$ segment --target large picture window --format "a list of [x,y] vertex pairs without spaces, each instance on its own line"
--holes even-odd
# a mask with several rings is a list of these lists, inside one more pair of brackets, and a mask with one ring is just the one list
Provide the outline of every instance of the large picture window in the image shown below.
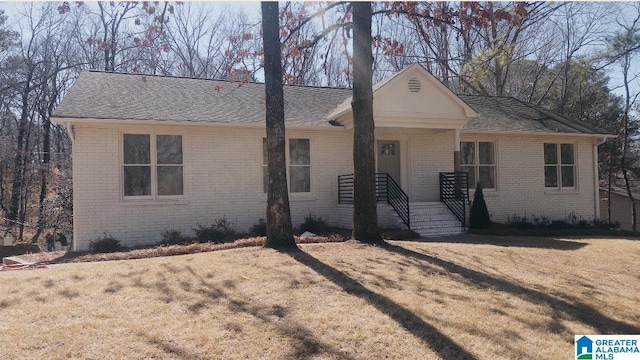
[[461,169],[463,172],[467,172],[469,188],[475,188],[478,181],[483,189],[496,189],[496,168],[495,143],[491,142],[461,142],[460,147],[461,157],[460,155]]
[[[288,139],[289,146],[287,155],[288,159],[289,189],[289,193],[307,193],[311,192],[311,168],[310,139]],[[267,192],[268,179],[266,139],[263,138],[263,192]]]
[[161,196],[176,196],[183,195],[183,158],[182,135],[157,135],[153,136],[149,134],[123,134],[123,188],[125,197],[135,197],[146,196],[150,197]]
[[545,187],[548,188],[575,188],[575,161],[574,144],[559,143],[544,143],[544,165]]

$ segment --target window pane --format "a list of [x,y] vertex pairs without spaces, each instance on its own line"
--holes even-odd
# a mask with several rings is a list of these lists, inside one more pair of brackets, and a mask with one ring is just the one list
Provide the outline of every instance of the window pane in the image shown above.
[[558,186],[557,175],[557,167],[555,166],[545,166],[545,187],[556,187]]
[[460,145],[461,160],[461,164],[475,164],[475,143],[473,142],[461,142]]
[[124,166],[124,196],[140,196],[151,195],[151,166]]
[[561,163],[564,164],[574,164],[574,151],[573,144],[561,144]]
[[150,164],[150,135],[146,134],[123,134],[124,152],[124,164]]
[[494,143],[490,142],[479,142],[478,144],[479,150],[478,148],[479,154],[479,164],[491,164],[491,165],[495,164]]
[[495,166],[479,166],[479,181],[483,189],[495,189]]
[[310,192],[310,166],[290,166],[290,192],[294,193],[299,192]]
[[310,165],[310,148],[309,139],[290,139],[290,165]]
[[557,148],[557,144],[548,143],[544,143],[544,158],[545,164],[556,164],[558,163]]
[[157,135],[156,145],[157,149],[157,164],[182,164],[183,160],[182,149],[182,135]]
[[461,171],[463,172],[467,172],[468,176],[468,185],[470,189],[472,189],[476,187],[475,173],[475,167],[471,166],[461,166]]
[[574,166],[562,166],[561,168],[562,182],[562,187],[573,187],[575,186],[574,177]]
[[158,195],[183,195],[183,166],[158,166],[157,170],[158,182]]

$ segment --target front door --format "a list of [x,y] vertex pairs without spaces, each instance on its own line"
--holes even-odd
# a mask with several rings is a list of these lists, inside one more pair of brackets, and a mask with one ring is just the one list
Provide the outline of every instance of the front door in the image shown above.
[[391,140],[377,140],[378,170],[379,173],[387,173],[400,185],[400,164],[399,141]]

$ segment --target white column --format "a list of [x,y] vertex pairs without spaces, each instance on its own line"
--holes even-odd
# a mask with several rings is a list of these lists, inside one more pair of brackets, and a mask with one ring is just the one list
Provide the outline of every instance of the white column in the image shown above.
[[461,171],[460,162],[460,130],[455,128],[454,133],[454,171],[458,172]]

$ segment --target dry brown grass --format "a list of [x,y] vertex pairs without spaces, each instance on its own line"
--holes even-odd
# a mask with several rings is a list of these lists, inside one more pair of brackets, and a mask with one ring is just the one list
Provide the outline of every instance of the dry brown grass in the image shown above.
[[555,359],[572,357],[574,334],[640,334],[640,241],[616,239],[559,240],[465,236],[442,242],[392,242],[386,249],[351,242],[301,245],[302,252],[284,253],[257,247],[152,259],[57,265],[40,270],[0,272],[0,352],[3,358],[65,359],[70,358],[249,359],[433,359],[440,358]]

